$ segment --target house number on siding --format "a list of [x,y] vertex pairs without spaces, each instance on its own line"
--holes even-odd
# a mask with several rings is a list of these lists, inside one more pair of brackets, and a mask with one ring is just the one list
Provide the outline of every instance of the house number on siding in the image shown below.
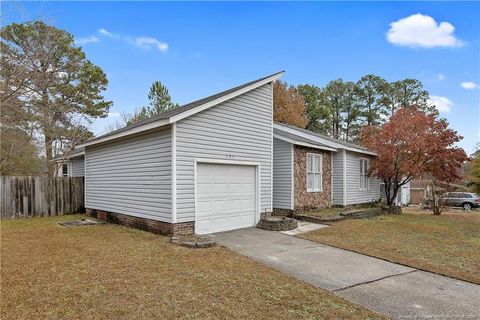
[[236,157],[232,154],[226,154],[225,157],[227,159],[233,159]]

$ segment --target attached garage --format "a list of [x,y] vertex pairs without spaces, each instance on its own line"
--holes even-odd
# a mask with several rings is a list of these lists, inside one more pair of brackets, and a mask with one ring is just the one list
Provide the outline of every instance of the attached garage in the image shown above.
[[87,211],[92,216],[158,233],[171,234],[211,233],[256,226],[261,214],[272,212],[273,116],[273,82],[283,75],[282,71],[171,110],[157,116],[93,139],[81,145],[85,148],[85,199]]
[[216,163],[197,163],[196,174],[196,210],[195,233],[202,234],[218,232],[255,226],[256,222],[256,212],[258,211],[257,200],[258,189],[257,188],[256,176],[257,166],[251,165],[224,164]]

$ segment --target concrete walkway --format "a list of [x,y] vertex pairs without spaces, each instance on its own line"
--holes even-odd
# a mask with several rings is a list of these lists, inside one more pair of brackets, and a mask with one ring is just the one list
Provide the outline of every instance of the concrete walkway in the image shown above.
[[252,228],[215,234],[218,243],[254,260],[314,285],[331,291],[340,296],[395,319],[420,319],[424,318],[455,319],[480,319],[480,286],[389,262],[284,234]]

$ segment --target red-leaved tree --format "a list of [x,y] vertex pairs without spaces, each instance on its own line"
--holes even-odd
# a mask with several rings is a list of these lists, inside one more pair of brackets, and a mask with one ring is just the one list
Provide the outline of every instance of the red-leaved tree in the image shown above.
[[452,183],[459,179],[458,169],[468,158],[463,149],[454,145],[463,138],[455,131],[448,128],[448,124],[445,119],[438,119],[436,113],[427,114],[413,107],[399,109],[388,122],[380,126],[363,128],[361,137],[363,146],[377,153],[377,157],[372,162],[371,175],[375,176],[383,181],[387,205],[392,205],[401,187],[406,184],[414,177],[429,172],[438,180],[447,183]]

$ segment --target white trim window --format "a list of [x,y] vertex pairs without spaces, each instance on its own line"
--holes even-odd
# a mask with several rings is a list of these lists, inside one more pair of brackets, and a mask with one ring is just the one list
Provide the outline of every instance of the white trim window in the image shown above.
[[68,163],[63,163],[61,167],[61,175],[62,177],[66,177],[70,176],[68,174]]
[[369,160],[367,159],[359,159],[359,190],[367,190],[369,187],[369,180],[368,176],[369,164]]
[[319,154],[307,153],[307,192],[318,192],[322,191],[322,155]]

